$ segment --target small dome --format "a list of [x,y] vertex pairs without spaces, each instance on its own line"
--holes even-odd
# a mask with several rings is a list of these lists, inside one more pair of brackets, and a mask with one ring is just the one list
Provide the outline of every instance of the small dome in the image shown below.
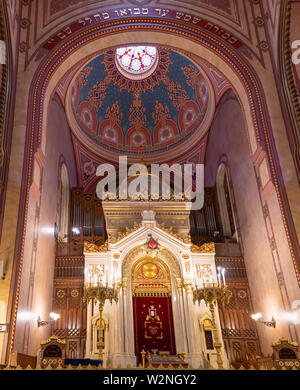
[[68,90],[66,110],[70,127],[78,139],[91,151],[111,161],[116,161],[121,153],[132,159],[137,159],[142,152],[148,162],[159,161],[162,156],[166,159],[175,158],[195,146],[195,141],[199,141],[208,129],[214,112],[214,93],[208,77],[199,65],[187,56],[175,50],[158,46],[130,46],[115,48],[105,51],[84,66],[73,79]]

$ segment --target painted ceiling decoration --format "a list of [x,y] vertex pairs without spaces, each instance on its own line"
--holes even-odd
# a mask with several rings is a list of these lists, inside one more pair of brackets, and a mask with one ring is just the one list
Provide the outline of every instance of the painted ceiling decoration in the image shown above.
[[155,157],[159,162],[164,151],[164,159],[170,159],[183,153],[195,144],[195,140],[200,140],[209,128],[215,108],[215,98],[213,88],[209,79],[202,68],[188,57],[176,50],[162,47],[140,46],[114,48],[103,52],[84,66],[77,74],[68,88],[66,104],[66,112],[71,129],[77,138],[92,152],[114,162],[120,153],[126,154],[130,157],[137,158],[142,152],[150,163]]

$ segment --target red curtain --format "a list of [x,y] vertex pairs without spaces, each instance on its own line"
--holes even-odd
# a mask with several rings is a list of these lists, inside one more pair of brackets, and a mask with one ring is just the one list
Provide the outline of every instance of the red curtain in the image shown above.
[[142,297],[134,297],[133,300],[134,320],[135,342],[135,351],[138,362],[141,362],[141,355],[140,353],[143,349],[152,353],[151,349],[158,349],[157,353],[160,351],[169,351],[171,355],[175,355],[176,353],[174,331],[171,298],[161,297],[163,298],[154,297],[156,298]]

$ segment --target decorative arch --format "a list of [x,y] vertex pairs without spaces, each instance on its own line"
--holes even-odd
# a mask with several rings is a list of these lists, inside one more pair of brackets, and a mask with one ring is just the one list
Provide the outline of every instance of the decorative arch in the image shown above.
[[149,132],[146,128],[142,126],[140,127],[136,127],[134,126],[129,129],[126,135],[125,139],[125,143],[127,146],[131,146],[131,148],[135,148],[140,151],[140,148],[145,147],[148,145],[150,146],[152,144],[151,140],[151,136]]
[[69,178],[67,168],[63,162],[60,169],[60,175],[59,198],[59,208],[58,231],[58,240],[61,242],[68,242],[69,226],[69,213],[70,195],[70,191]]
[[143,296],[148,296],[155,297],[153,296],[167,297],[171,295],[171,287],[170,272],[168,266],[161,260],[158,257],[144,256],[136,261],[133,265],[131,273],[132,295],[136,297]]
[[243,109],[247,126],[250,154],[253,155],[260,144],[266,152],[274,185],[278,199],[292,259],[299,284],[300,284],[300,275],[298,267],[299,251],[296,234],[287,197],[286,191],[282,185],[283,179],[279,164],[276,160],[275,144],[271,131],[271,125],[265,99],[264,89],[255,71],[249,62],[238,54],[235,48],[211,33],[178,21],[156,18],[142,18],[136,17],[129,25],[129,20],[116,20],[101,24],[101,29],[96,25],[87,28],[82,31],[69,35],[66,40],[52,49],[38,67],[32,80],[29,92],[26,137],[27,142],[24,157],[27,168],[24,172],[21,191],[25,195],[20,199],[19,214],[19,229],[23,230],[18,232],[20,239],[16,244],[14,255],[14,260],[17,265],[15,298],[12,307],[10,335],[10,351],[14,346],[14,337],[24,250],[24,241],[28,211],[29,194],[33,171],[34,152],[40,147],[44,150],[46,139],[43,129],[47,129],[47,109],[58,82],[70,69],[70,65],[86,62],[97,46],[96,42],[101,40],[101,48],[119,45],[121,41],[125,44],[133,41],[143,43],[157,43],[166,44],[166,32],[168,36],[168,45],[178,47],[186,47],[188,51],[203,58],[212,63],[218,64],[231,83]]
[[[126,277],[131,276],[132,265],[137,261],[148,256],[148,258],[152,257],[147,252],[147,250],[143,244],[132,249],[125,257],[123,261],[122,268],[122,277]],[[162,262],[168,265],[173,274],[175,278],[181,278],[181,271],[180,266],[174,255],[166,248],[161,249],[156,251],[154,256],[160,263]]]

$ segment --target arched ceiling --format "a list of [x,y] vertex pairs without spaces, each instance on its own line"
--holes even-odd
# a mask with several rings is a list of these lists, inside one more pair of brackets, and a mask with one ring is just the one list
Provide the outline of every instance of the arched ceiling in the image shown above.
[[67,117],[72,131],[80,142],[97,155],[105,155],[108,160],[116,160],[120,154],[125,154],[136,159],[142,152],[150,163],[152,156],[158,156],[164,160],[169,160],[173,157],[188,151],[207,131],[212,119],[215,107],[215,101],[213,88],[203,69],[197,64],[185,55],[174,49],[158,46],[156,62],[150,72],[136,76],[121,69],[116,60],[116,48],[105,51],[83,66],[71,81],[67,95],[66,106]]

